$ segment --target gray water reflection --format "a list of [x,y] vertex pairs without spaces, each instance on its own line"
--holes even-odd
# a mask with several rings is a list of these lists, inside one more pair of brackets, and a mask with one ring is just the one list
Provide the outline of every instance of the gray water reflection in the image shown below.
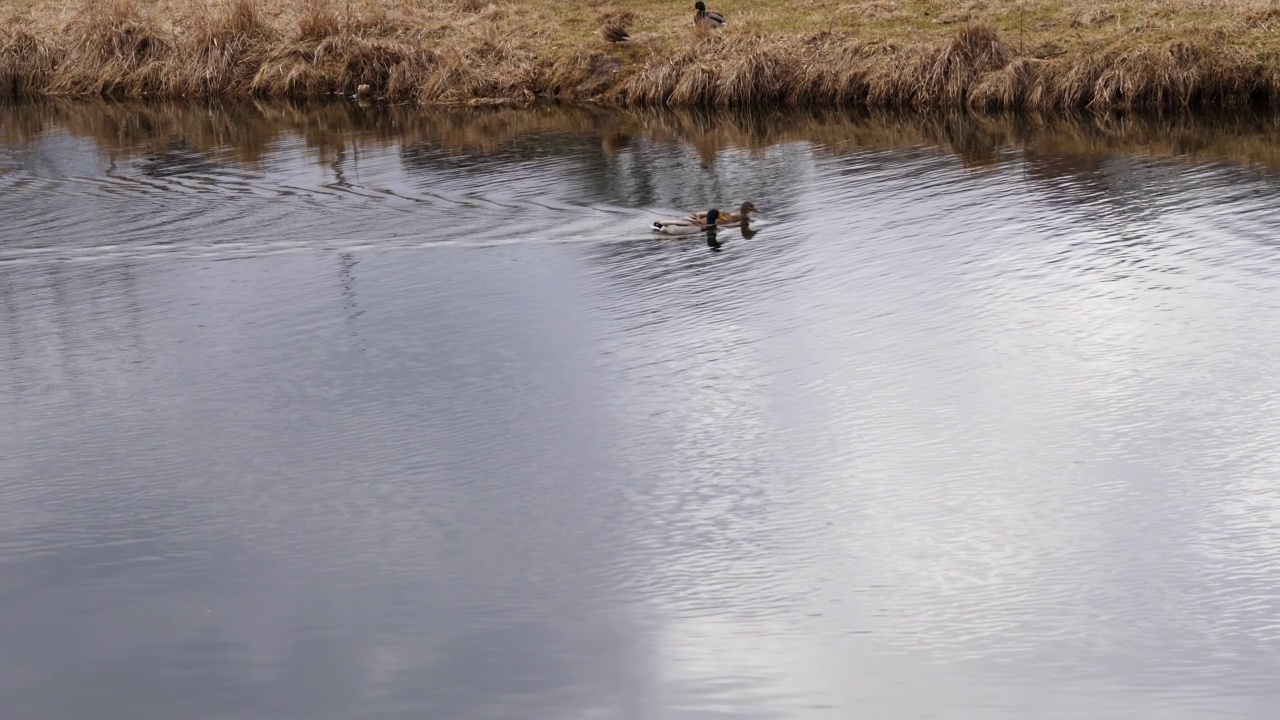
[[[0,639],[0,690],[6,717],[551,718],[837,717],[1270,718],[1280,669],[1280,541],[1277,244],[1271,120],[1063,123],[965,118],[624,116],[569,110],[429,112],[359,107],[52,105],[0,109]],[[716,254],[701,240],[654,239],[643,229],[654,216],[750,198],[765,212],[751,239],[726,230]]]

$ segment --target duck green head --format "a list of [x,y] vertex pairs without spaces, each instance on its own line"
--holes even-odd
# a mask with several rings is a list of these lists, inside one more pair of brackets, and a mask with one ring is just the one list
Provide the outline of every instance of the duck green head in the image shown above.
[[700,12],[706,12],[706,5],[702,0],[698,0],[695,4],[695,9]]
[[714,227],[721,213],[718,209],[712,208],[707,211],[706,220],[708,227]]

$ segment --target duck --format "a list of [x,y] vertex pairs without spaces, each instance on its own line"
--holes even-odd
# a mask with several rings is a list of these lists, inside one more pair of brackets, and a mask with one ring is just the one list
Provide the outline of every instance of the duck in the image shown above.
[[708,210],[701,219],[692,219],[688,217],[680,219],[655,220],[650,227],[653,231],[669,235],[690,235],[703,232],[714,227],[720,216],[720,212],[713,208]]
[[723,15],[714,11],[708,11],[705,4],[702,0],[698,0],[695,4],[696,13],[694,20],[695,26],[700,26],[710,28],[717,28],[723,26],[726,21]]
[[627,42],[631,39],[625,27],[619,23],[610,23],[603,25],[600,29],[601,35],[606,42],[613,43]]
[[[727,225],[741,223],[746,223],[750,221],[750,213],[757,212],[756,208],[752,202],[748,201],[741,205],[738,213],[720,213],[716,222],[720,225]],[[691,213],[686,219],[699,222],[706,222],[706,213]]]

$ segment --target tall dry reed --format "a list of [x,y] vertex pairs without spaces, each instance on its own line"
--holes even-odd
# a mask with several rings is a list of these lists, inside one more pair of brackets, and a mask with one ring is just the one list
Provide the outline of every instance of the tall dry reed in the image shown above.
[[[353,93],[362,86],[387,101],[429,104],[523,103],[542,98],[626,106],[719,107],[828,106],[978,108],[989,111],[1040,109],[1161,109],[1268,102],[1280,96],[1279,11],[1243,0],[1200,8],[1194,18],[1217,12],[1211,32],[1183,26],[1182,10],[1156,0],[1115,0],[1114,4],[1059,7],[1046,0],[1022,0],[1014,16],[1010,0],[971,1],[945,17],[931,15],[925,0],[921,10],[875,0],[753,6],[751,0],[729,5],[731,23],[719,32],[697,31],[667,3],[637,0],[635,8],[550,8],[524,0],[86,0],[69,5],[49,0],[29,0],[0,14],[0,94],[307,98]],[[600,23],[626,23],[632,40],[615,44],[600,39]]]

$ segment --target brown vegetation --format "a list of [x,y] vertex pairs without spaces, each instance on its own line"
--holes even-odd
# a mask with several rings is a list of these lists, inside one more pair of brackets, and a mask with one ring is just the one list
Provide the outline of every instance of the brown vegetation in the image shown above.
[[1240,106],[1280,98],[1280,11],[1264,0],[1169,3],[1164,0],[1081,0],[1068,6],[1051,0],[967,0],[961,4],[926,0],[829,0],[768,2],[745,0],[715,4],[730,18],[727,27],[712,33],[693,29],[691,3],[647,0],[611,7],[558,3],[556,8],[527,0],[248,0],[16,0],[0,11],[0,94],[311,98],[356,93],[359,88],[388,101],[428,104],[520,103],[542,98],[626,106],[789,106],[968,107],[984,109],[1163,109],[1193,106]]
[[283,102],[95,101],[69,100],[28,100],[15,105],[0,104],[0,145],[22,145],[55,130],[92,140],[105,156],[122,157],[165,152],[175,147],[249,165],[259,164],[284,136],[299,137],[322,164],[350,148],[376,146],[406,149],[424,146],[455,154],[486,155],[520,147],[537,135],[594,137],[609,156],[639,140],[655,143],[678,142],[697,149],[707,162],[714,162],[721,151],[736,148],[758,151],[780,144],[803,142],[831,155],[878,150],[934,148],[957,155],[969,167],[997,166],[1014,152],[1063,159],[1125,154],[1184,159],[1193,162],[1225,162],[1280,172],[1280,116],[1268,112],[1113,116],[1052,113],[990,114],[961,111],[902,112],[877,110],[806,112],[788,111],[635,109],[631,110],[543,105],[517,109],[500,107],[426,108],[334,102]]

